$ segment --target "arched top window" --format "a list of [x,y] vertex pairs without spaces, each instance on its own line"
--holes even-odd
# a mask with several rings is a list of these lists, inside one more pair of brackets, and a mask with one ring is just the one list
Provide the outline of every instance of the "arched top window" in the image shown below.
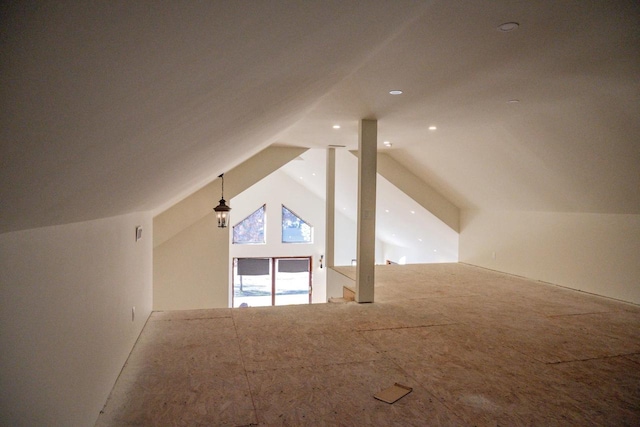
[[312,243],[313,239],[313,227],[308,223],[297,215],[292,211],[283,205],[282,206],[282,243]]
[[232,242],[235,244],[266,244],[266,235],[265,231],[266,223],[266,205],[263,205],[233,227],[233,238]]

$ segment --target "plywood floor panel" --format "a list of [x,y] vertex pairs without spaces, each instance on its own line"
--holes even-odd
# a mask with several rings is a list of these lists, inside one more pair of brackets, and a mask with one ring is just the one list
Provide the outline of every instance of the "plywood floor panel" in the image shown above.
[[380,358],[378,351],[356,332],[345,332],[330,334],[312,335],[292,331],[287,334],[276,339],[262,338],[257,339],[245,337],[239,338],[246,370],[262,370],[272,368],[317,367],[356,361],[368,361]]
[[[264,308],[220,309],[152,313],[97,422],[97,426],[200,425],[244,426],[249,425],[381,425],[454,425],[494,426],[499,425],[640,425],[640,307],[513,276],[461,264],[439,264],[433,265],[377,266],[375,304],[344,303]],[[375,393],[397,381],[414,388],[413,392],[391,405],[372,398]],[[342,274],[355,276],[355,268],[345,267]]]
[[[625,357],[610,357],[612,358],[596,359],[557,364],[552,366],[553,370],[566,378],[570,378],[581,385],[570,390],[572,397],[580,402],[580,406],[595,423],[602,425],[624,425],[635,426],[640,425],[640,367],[634,362]],[[617,407],[615,411],[610,410]],[[598,399],[593,398],[598,395]]]
[[208,371],[200,372],[193,372],[187,375],[141,376],[128,387],[122,382],[117,385],[108,404],[98,422],[97,426],[117,426],[121,425],[156,426],[173,425],[177,426],[208,425],[237,425],[255,423],[255,416],[244,369],[240,368],[232,370],[230,366],[220,367],[215,375]]
[[[340,425],[363,426],[369,425],[396,426],[450,425],[462,425],[461,420],[433,397],[426,389],[422,388],[391,361],[380,360],[374,361],[339,364],[329,369],[318,369],[304,368],[267,370],[248,373],[260,422],[266,425]],[[394,384],[396,381],[413,388],[412,392],[392,405],[374,399],[373,394]],[[290,398],[295,393],[295,399]]]

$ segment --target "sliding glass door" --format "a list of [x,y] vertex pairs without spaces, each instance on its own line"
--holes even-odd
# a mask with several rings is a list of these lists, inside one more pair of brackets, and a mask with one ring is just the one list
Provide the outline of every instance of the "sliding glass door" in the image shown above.
[[234,258],[232,286],[233,290],[233,307],[289,305],[296,304],[307,304],[311,302],[312,284],[311,268],[312,262],[312,257],[275,257],[273,258]]
[[275,264],[274,296],[275,298],[274,305],[306,304],[310,303],[311,291],[311,281],[310,266],[311,262],[310,258],[274,258]]

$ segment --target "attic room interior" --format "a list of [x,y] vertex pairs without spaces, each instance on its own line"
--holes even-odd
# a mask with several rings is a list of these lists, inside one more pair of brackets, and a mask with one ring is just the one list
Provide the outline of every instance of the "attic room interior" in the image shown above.
[[[630,0],[600,2],[558,1],[274,1],[216,2],[4,2],[1,7],[0,284],[0,425],[409,425],[640,425],[640,89],[640,3]],[[313,226],[313,243],[307,246],[315,283],[310,304],[270,307],[231,308],[233,259],[264,256],[257,245],[233,245],[233,227],[266,204],[266,241],[281,243],[281,213],[283,206]],[[232,209],[230,228],[218,228],[213,210],[220,198],[223,173],[225,197]],[[392,405],[373,398],[374,394],[398,382],[413,390]],[[355,302],[325,303],[343,291],[343,283],[354,287]],[[298,258],[301,245],[291,244],[269,256]]]

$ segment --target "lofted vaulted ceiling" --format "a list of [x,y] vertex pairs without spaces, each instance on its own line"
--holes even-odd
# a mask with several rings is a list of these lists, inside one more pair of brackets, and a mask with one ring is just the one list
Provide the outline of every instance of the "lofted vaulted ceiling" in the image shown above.
[[[113,216],[138,211],[159,212],[272,143],[321,148],[333,143],[356,149],[358,119],[378,118],[380,147],[461,208],[640,214],[640,5],[636,0],[599,2],[490,0],[462,2],[440,1],[273,1],[151,2],[3,2],[0,17],[0,101],[2,106],[0,137],[0,232]],[[520,24],[516,31],[502,32],[496,27],[511,20]],[[391,89],[402,89],[403,95],[389,95]],[[381,144],[386,139],[394,145],[388,149]]]

